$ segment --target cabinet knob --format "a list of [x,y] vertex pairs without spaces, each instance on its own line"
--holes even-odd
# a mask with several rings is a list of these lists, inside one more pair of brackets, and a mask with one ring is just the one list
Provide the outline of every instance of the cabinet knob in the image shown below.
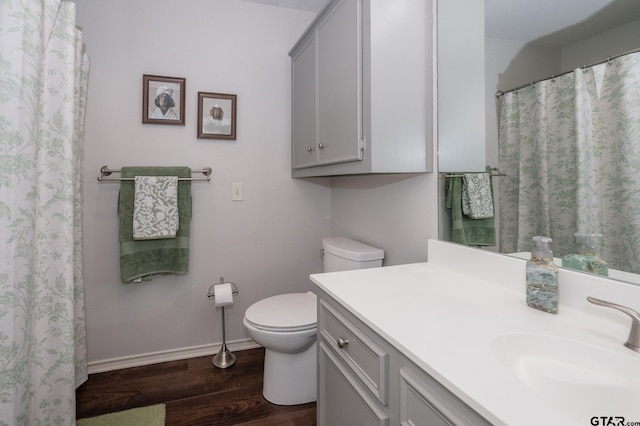
[[348,340],[342,337],[338,337],[337,340],[337,344],[339,348],[343,348],[347,346],[349,342]]
[[313,151],[313,147],[311,146],[307,146],[307,150],[308,152],[312,152]]
[[321,143],[317,146],[319,146],[319,149],[323,149],[328,145],[326,145],[322,143]]

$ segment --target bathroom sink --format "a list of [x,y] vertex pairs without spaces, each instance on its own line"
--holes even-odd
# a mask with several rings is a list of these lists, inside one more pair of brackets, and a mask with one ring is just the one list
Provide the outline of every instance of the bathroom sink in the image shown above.
[[547,335],[528,333],[510,333],[497,336],[491,345],[497,358],[515,377],[529,388],[540,395],[551,405],[582,421],[587,420],[594,416],[622,416],[629,420],[640,420],[640,355],[630,351],[626,354],[613,351],[571,340]]

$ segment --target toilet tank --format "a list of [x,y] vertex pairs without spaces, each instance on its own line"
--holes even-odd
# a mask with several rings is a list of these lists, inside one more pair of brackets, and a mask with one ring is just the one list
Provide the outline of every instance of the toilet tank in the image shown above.
[[327,238],[322,240],[323,250],[324,255],[323,259],[324,265],[324,272],[332,272],[380,267],[384,258],[384,251],[350,239],[341,237]]

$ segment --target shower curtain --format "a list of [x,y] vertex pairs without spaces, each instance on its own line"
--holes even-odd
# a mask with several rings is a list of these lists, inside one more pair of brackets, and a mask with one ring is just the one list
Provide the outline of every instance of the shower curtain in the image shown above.
[[598,233],[604,236],[600,254],[613,268],[640,274],[640,144],[640,53],[631,53],[605,63],[574,71],[503,95],[501,100],[499,134],[499,167],[507,176],[502,179],[499,192],[500,220],[500,243],[502,252],[531,251],[533,235],[544,235],[552,237],[555,257],[562,257],[573,249],[575,232]]
[[81,177],[83,154],[83,129],[88,80],[88,59],[83,50],[81,34],[75,23],[75,3],[56,0],[0,0],[0,199],[0,425],[75,425],[75,388],[87,379],[81,225],[82,220]]

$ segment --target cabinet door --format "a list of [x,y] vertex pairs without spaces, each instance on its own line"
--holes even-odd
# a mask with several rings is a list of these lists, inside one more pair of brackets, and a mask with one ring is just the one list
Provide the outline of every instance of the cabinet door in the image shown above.
[[348,162],[362,159],[361,141],[362,127],[362,0],[342,0],[337,2],[325,18],[320,22],[316,31],[316,38],[318,57],[317,71],[318,75],[318,165]]
[[405,366],[400,369],[400,398],[401,402],[400,419],[400,426],[430,425],[428,426],[464,426],[468,425],[481,426],[490,426],[491,424],[450,392],[434,379],[425,373],[410,367]]
[[308,167],[316,165],[317,159],[317,135],[316,92],[317,88],[316,71],[316,43],[315,32],[313,32],[300,50],[292,58],[292,165],[293,169]]
[[319,368],[318,417],[318,426],[388,426],[390,422],[389,417],[365,391],[359,388],[357,381],[348,370],[324,343],[320,341],[318,358]]

